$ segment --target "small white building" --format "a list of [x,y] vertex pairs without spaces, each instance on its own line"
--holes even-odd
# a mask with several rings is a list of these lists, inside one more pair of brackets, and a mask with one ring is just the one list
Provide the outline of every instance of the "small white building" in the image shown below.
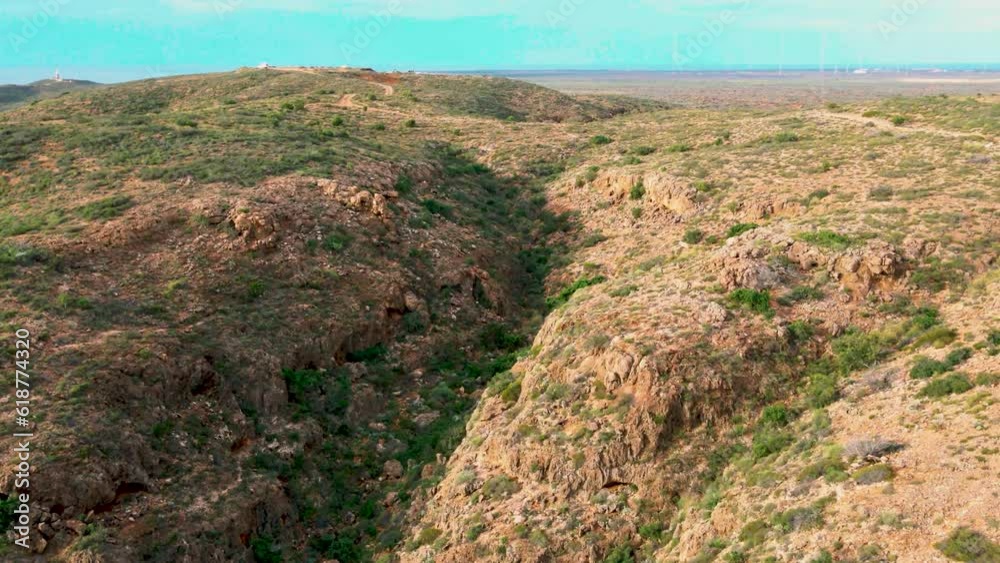
[[262,62],[256,67],[259,69],[267,69],[272,68],[270,64],[266,62]]
[[58,82],[62,82],[63,80],[60,73],[58,69],[57,68],[53,76],[53,81]]

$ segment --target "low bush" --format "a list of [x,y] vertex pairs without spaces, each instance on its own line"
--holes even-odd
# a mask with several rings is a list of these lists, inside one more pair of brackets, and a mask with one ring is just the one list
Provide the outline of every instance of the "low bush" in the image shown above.
[[968,528],[963,527],[955,530],[944,540],[934,545],[943,554],[953,560],[965,562],[983,563],[1000,561],[1000,545],[991,541],[981,534]]
[[835,402],[839,397],[839,392],[837,384],[838,380],[837,376],[832,373],[826,373],[818,372],[809,376],[809,381],[806,388],[806,400],[809,406],[813,408],[823,408]]
[[492,477],[483,483],[481,492],[486,499],[497,499],[509,497],[521,489],[519,484],[508,476],[500,474]]
[[795,237],[802,241],[818,246],[835,250],[845,250],[854,244],[854,240],[850,237],[828,230],[821,230],[816,232],[801,233]]
[[685,232],[683,237],[683,241],[688,244],[697,244],[703,241],[705,235],[701,230],[697,229],[690,229]]
[[792,421],[792,416],[789,412],[786,406],[779,404],[764,407],[760,420],[761,424],[776,427],[783,427],[788,425]]
[[609,144],[614,141],[609,137],[604,135],[597,135],[593,137],[589,141],[592,146],[600,146]]
[[878,335],[856,332],[839,337],[832,342],[832,349],[836,358],[837,365],[843,373],[847,373],[872,366],[878,362],[884,353],[884,348]]
[[751,452],[755,460],[759,460],[782,451],[790,445],[793,441],[793,437],[788,433],[769,428],[765,428],[755,433],[752,441]]
[[121,215],[128,209],[133,206],[133,201],[131,197],[120,195],[116,195],[86,204],[77,209],[77,214],[85,219],[92,220],[104,220],[113,218]]
[[596,276],[591,278],[582,278],[562,290],[556,295],[546,298],[546,304],[549,309],[554,309],[566,304],[573,295],[578,291],[584,288],[603,283],[608,280],[603,276]]
[[964,374],[955,373],[934,380],[930,382],[919,392],[918,396],[928,398],[939,398],[951,395],[964,393],[972,389],[974,386]]
[[771,298],[768,291],[759,291],[743,288],[732,291],[728,296],[728,300],[731,305],[745,308],[769,318],[773,317],[775,312],[771,304]]
[[732,226],[727,232],[726,237],[733,238],[741,235],[752,230],[759,228],[759,225],[752,223],[740,223]]
[[635,184],[631,187],[630,191],[629,196],[631,200],[640,200],[645,196],[646,192],[643,181],[641,180]]
[[823,524],[823,512],[821,506],[814,506],[801,507],[778,513],[772,517],[772,524],[775,529],[783,533],[788,533],[806,529],[818,528]]
[[869,485],[893,479],[894,474],[892,467],[886,464],[877,464],[862,468],[853,473],[851,477],[854,482],[860,485]]

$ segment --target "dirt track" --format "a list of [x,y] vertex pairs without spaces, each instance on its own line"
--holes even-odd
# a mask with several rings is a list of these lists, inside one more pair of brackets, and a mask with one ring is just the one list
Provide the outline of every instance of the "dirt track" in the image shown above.
[[888,120],[880,118],[868,117],[854,114],[833,112],[828,110],[816,110],[809,113],[811,116],[827,121],[831,120],[847,121],[867,127],[873,125],[880,130],[899,132],[916,132],[942,136],[952,138],[961,138],[975,136],[980,136],[980,134],[954,131],[931,126],[897,126]]

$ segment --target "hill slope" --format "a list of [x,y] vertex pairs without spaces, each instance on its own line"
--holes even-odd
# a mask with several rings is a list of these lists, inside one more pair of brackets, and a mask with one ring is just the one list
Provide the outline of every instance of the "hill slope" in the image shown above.
[[25,85],[0,85],[0,111],[35,100],[55,97],[69,92],[101,86],[97,83],[83,80],[64,80],[60,81],[50,80],[43,80]]
[[[989,499],[998,494],[998,405],[997,145],[988,126],[994,102],[972,99],[887,100],[832,109],[772,112],[680,110],[626,100],[578,99],[510,80],[288,68],[151,80],[80,92],[8,111],[0,128],[0,292],[6,333],[25,328],[32,334],[32,428],[37,437],[32,486],[34,550],[73,561],[568,561],[855,560],[944,561],[972,548],[988,555],[999,537]],[[0,493],[14,493],[13,459],[5,459]]]

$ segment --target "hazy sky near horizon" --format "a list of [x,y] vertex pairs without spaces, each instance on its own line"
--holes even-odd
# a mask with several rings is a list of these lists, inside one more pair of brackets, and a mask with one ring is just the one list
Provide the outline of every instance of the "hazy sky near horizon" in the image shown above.
[[821,67],[971,64],[1000,64],[1000,0],[523,0],[142,0],[0,0],[0,82],[25,82],[48,76],[58,67],[64,75],[107,82],[189,72],[221,70],[267,62],[278,65],[369,66],[380,70],[597,69],[662,69],[675,70],[791,66]]

